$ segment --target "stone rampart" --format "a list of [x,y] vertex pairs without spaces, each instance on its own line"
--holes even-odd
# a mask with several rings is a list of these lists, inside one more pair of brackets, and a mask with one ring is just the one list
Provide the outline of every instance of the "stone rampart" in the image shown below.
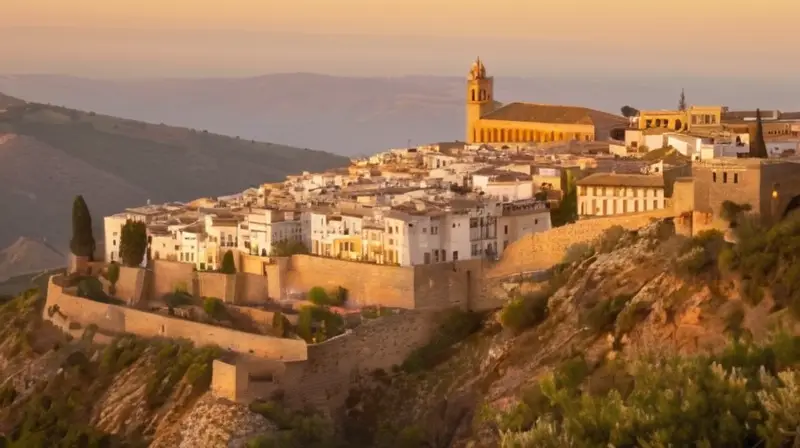
[[176,289],[184,290],[192,295],[196,295],[194,265],[190,263],[185,263],[163,260],[151,260],[153,277],[151,287],[148,295],[150,300],[157,300],[167,294],[175,292]]
[[137,306],[143,298],[146,293],[147,284],[148,280],[151,275],[147,270],[141,268],[120,266],[119,271],[119,277],[115,287],[115,296],[125,301],[131,306]]
[[672,207],[651,212],[585,219],[546,231],[527,235],[509,246],[504,252],[500,262],[487,272],[487,278],[502,277],[519,272],[528,271],[545,270],[561,262],[568,248],[573,244],[592,241],[598,237],[607,229],[613,226],[620,226],[627,229],[637,229],[647,225],[654,219],[659,219],[675,216]]
[[382,265],[339,260],[308,255],[294,255],[289,262],[286,288],[288,292],[306,292],[316,286],[331,289],[342,287],[348,290],[348,299],[352,305],[360,306],[383,305],[381,306],[411,309],[415,307],[414,300],[414,268]]
[[394,366],[399,365],[416,349],[428,343],[442,321],[443,313],[428,311],[409,311],[368,321],[345,334],[319,344],[308,346],[308,361],[303,363],[288,363],[282,382],[286,398],[291,406],[299,408],[309,405],[334,409],[342,405],[355,378],[369,374],[377,369],[388,371]]
[[225,274],[213,272],[196,272],[197,284],[197,296],[202,297],[216,297],[227,303],[235,303],[236,299],[235,295],[236,291],[236,274]]
[[235,303],[240,304],[262,304],[268,301],[269,296],[269,280],[267,276],[241,272],[236,274],[235,291]]
[[285,361],[302,361],[307,359],[307,344],[299,339],[289,339],[246,333],[229,329],[175,318],[115,305],[105,304],[73,295],[54,283],[52,276],[48,284],[47,299],[43,317],[50,321],[48,310],[57,305],[59,311],[71,322],[76,322],[84,326],[95,323],[103,332],[118,333],[130,333],[144,337],[184,338],[192,341],[197,345],[217,345],[223,349],[236,353],[247,354],[267,359]]

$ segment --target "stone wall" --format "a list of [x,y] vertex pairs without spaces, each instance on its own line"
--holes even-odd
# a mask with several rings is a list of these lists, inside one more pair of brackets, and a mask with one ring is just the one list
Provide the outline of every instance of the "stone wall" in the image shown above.
[[119,278],[115,286],[116,290],[115,296],[125,301],[131,306],[137,306],[143,298],[146,292],[148,286],[148,282],[151,278],[151,273],[143,268],[120,266]]
[[185,263],[162,260],[151,260],[152,266],[153,278],[148,296],[149,300],[157,300],[166,294],[172,293],[178,288],[184,288],[190,295],[196,295],[194,265],[190,263]]
[[348,299],[351,304],[358,306],[380,305],[388,307],[414,309],[414,268],[382,265],[339,260],[308,255],[294,255],[289,262],[286,287],[288,292],[306,292],[316,286],[331,289],[342,286],[348,290]]
[[269,297],[268,290],[268,276],[240,272],[236,274],[235,291],[235,303],[240,304],[261,304],[266,303]]
[[56,304],[62,314],[72,322],[77,322],[84,326],[94,323],[103,331],[114,333],[130,333],[145,337],[185,338],[200,346],[207,345],[217,345],[226,350],[237,353],[248,354],[268,359],[287,361],[301,361],[307,359],[307,344],[299,339],[289,339],[246,333],[229,329],[146,312],[120,306],[106,304],[78,297],[65,292],[63,288],[55,284],[52,277],[48,285],[47,301],[44,312],[44,318],[50,320],[47,310]]
[[244,398],[247,392],[249,380],[249,373],[246,365],[238,365],[234,362],[228,362],[221,360],[214,360],[212,364],[212,379],[210,387],[211,391],[214,396],[236,402]]
[[455,262],[414,266],[414,309],[439,309],[455,307],[463,309],[479,310],[484,309],[475,299],[480,290],[484,268],[489,265],[487,260],[464,260]]
[[349,332],[320,344],[308,346],[308,361],[303,363],[288,363],[282,384],[289,405],[296,408],[301,408],[307,405],[323,408],[336,409],[342,405],[355,378],[369,374],[377,369],[389,371],[393,366],[402,364],[412,351],[428,343],[441,323],[443,314],[439,312],[419,311],[410,311],[384,317],[369,321]]
[[213,272],[196,272],[197,282],[197,291],[196,295],[200,297],[216,297],[227,303],[235,303],[235,298],[237,278],[236,274],[225,274]]
[[576,243],[591,241],[600,236],[604,230],[617,225],[627,229],[636,229],[649,224],[652,219],[659,219],[674,216],[672,207],[651,212],[585,219],[543,232],[527,235],[509,246],[504,252],[500,262],[487,272],[487,277],[501,277],[518,272],[548,269],[562,261],[567,248]]

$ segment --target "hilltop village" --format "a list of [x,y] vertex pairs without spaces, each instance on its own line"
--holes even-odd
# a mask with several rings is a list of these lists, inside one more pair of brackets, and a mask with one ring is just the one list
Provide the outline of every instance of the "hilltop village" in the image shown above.
[[[388,150],[328,172],[291,175],[282,183],[264,184],[236,194],[199,199],[186,203],[147,204],[104,217],[104,236],[94,255],[73,256],[70,274],[50,279],[45,318],[77,337],[89,326],[97,327],[96,341],[121,333],[189,339],[200,345],[215,344],[227,353],[214,363],[212,389],[216,395],[247,403],[280,390],[292,405],[340,406],[353,377],[368,371],[396,368],[432,336],[441,322],[441,311],[453,308],[476,311],[498,309],[506,300],[492,286],[518,275],[540,275],[560,262],[570,245],[590,240],[612,225],[637,229],[655,219],[672,218],[687,235],[709,228],[728,228],[718,216],[726,199],[748,204],[766,220],[777,220],[800,203],[800,165],[796,157],[800,140],[800,113],[732,111],[724,107],[681,106],[674,110],[638,111],[628,107],[627,118],[586,108],[522,103],[499,104],[493,97],[494,81],[480,60],[474,62],[466,82],[466,139]],[[139,224],[146,247],[140,259],[125,259],[133,222]]]

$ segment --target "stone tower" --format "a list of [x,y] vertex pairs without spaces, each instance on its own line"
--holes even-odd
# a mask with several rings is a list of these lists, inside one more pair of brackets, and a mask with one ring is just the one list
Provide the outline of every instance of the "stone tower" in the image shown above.
[[468,76],[466,94],[466,143],[473,143],[478,140],[475,129],[475,125],[480,118],[493,110],[494,101],[493,96],[493,77],[486,77],[486,70],[479,57],[473,63]]

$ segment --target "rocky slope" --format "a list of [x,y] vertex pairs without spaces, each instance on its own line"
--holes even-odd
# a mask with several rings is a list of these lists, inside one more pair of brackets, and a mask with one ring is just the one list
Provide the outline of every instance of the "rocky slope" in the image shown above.
[[243,406],[214,398],[207,391],[212,353],[209,349],[195,349],[181,341],[144,341],[131,337],[122,338],[105,347],[91,344],[93,329],[87,329],[82,339],[69,340],[56,328],[39,318],[42,301],[35,292],[7,302],[0,309],[1,332],[0,339],[0,432],[12,446],[39,447],[62,446],[91,446],[84,443],[105,443],[109,446],[196,447],[243,447],[256,434],[269,433],[274,427],[268,420]]
[[777,322],[791,321],[785,312],[772,313],[774,302],[768,297],[756,306],[743,305],[737,278],[714,278],[715,267],[709,266],[698,275],[684,272],[681,267],[693,253],[685,254],[687,239],[673,235],[671,223],[661,221],[635,232],[613,229],[594,249],[594,255],[578,254],[577,259],[545,285],[523,284],[505,285],[497,291],[511,290],[510,297],[544,288],[550,290],[546,319],[538,325],[514,333],[500,324],[502,313],[495,313],[485,321],[483,329],[459,344],[449,358],[431,370],[409,374],[395,373],[378,381],[365,380],[361,388],[353,389],[344,420],[352,440],[370,446],[491,447],[499,444],[499,417],[507,418],[523,397],[536,387],[543,376],[577,356],[584,360],[588,369],[588,389],[607,390],[619,380],[607,365],[614,359],[637,359],[648,355],[716,353],[729,344],[732,311],[743,310],[742,320],[736,326],[755,340],[765,339],[768,329]]

